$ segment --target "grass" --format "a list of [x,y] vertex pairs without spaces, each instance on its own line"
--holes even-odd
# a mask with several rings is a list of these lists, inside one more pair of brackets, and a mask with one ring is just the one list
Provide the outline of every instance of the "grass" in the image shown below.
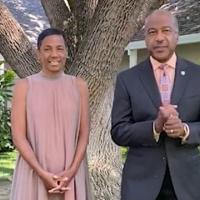
[[13,170],[15,166],[16,154],[17,154],[16,151],[12,151],[10,152],[5,152],[1,153],[0,151],[0,180],[7,180],[11,179],[13,172]]
[[128,151],[128,148],[126,147],[120,147],[120,151],[121,155],[123,161],[125,161]]

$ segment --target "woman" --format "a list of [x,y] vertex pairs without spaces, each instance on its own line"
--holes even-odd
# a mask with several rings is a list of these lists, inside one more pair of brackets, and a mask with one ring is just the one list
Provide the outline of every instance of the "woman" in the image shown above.
[[85,158],[86,147],[88,143],[89,127],[88,91],[86,83],[81,79],[69,75],[65,75],[63,71],[67,55],[63,34],[62,32],[56,29],[51,28],[43,31],[38,38],[38,57],[42,68],[41,72],[23,79],[19,80],[15,87],[13,97],[11,119],[13,141],[20,154],[16,166],[14,174],[11,195],[11,200],[90,200],[88,184],[87,166]]

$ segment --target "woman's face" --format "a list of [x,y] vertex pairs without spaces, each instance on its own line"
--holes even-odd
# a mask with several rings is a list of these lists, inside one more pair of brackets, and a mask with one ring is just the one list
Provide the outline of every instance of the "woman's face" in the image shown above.
[[39,49],[38,50],[38,57],[42,67],[43,72],[47,74],[47,75],[51,75],[56,74],[63,70],[66,60],[67,54],[67,50],[65,46],[65,42],[63,37],[61,36],[63,35],[49,35],[51,36],[46,36],[43,40]]

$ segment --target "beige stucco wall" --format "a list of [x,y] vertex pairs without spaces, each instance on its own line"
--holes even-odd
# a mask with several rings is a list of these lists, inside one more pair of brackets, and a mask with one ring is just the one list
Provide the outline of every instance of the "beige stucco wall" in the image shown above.
[[195,43],[197,44],[180,45],[177,48],[177,54],[182,57],[198,64],[200,64],[200,43]]
[[[4,71],[4,64],[1,64],[0,67],[0,73],[1,75]],[[2,55],[0,53],[0,61],[3,61],[4,59]]]
[[120,64],[119,67],[118,71],[122,71],[124,69],[129,68],[129,58],[127,50],[126,52],[125,50],[124,55]]

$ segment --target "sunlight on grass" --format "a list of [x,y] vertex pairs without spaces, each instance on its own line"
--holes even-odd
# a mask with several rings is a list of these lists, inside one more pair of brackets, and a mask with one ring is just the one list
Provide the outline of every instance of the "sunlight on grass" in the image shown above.
[[17,154],[16,151],[11,151],[13,152],[6,152],[0,153],[0,179],[10,179],[12,177],[13,171],[15,165],[16,155]]
[[120,151],[123,162],[125,162],[126,157],[128,152],[128,148],[126,147],[120,147]]

